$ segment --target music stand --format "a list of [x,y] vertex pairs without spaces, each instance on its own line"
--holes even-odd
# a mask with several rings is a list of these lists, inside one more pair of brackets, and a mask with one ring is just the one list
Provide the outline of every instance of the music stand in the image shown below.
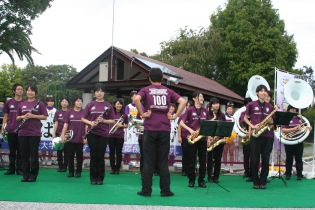
[[[226,137],[231,136],[232,131],[234,126],[234,122],[217,121],[213,121],[205,120],[203,121],[202,121],[200,129],[200,135],[209,136],[215,136]],[[219,184],[217,182],[216,184],[228,192],[231,192]],[[212,154],[212,161],[213,159],[213,152]]]
[[280,167],[281,153],[282,148],[281,143],[281,134],[282,129],[281,125],[289,125],[293,117],[297,115],[297,113],[285,112],[278,111],[275,113],[274,124],[275,125],[279,126],[280,132],[280,137],[279,141],[280,143],[280,147],[278,159],[278,177],[275,175],[270,181],[270,182],[276,178],[277,178],[281,179],[287,188],[287,184],[281,175]]

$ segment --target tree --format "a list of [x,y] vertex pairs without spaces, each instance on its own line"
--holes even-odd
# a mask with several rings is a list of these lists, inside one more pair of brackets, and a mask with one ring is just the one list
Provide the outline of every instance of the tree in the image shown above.
[[1,0],[0,3],[0,54],[4,53],[8,54],[14,66],[14,61],[13,52],[15,52],[21,61],[25,57],[30,64],[33,65],[32,52],[38,52],[32,45],[30,37],[32,33],[32,29],[31,22],[41,14],[49,7],[51,6],[50,3],[54,0],[25,0],[21,1],[15,0]]
[[219,8],[217,12],[212,15],[210,19],[213,28],[220,34],[221,40],[221,46],[217,53],[217,58],[216,62],[218,70],[215,79],[225,86],[234,90],[241,95],[245,95],[248,79],[253,75],[257,74],[263,76],[269,83],[272,88],[274,81],[274,74],[273,67],[277,67],[289,71],[291,71],[296,62],[298,53],[294,40],[293,35],[288,35],[285,29],[285,24],[283,20],[280,20],[277,10],[273,9],[270,0],[229,0],[224,10]]
[[150,57],[160,61],[177,67],[209,78],[213,78],[213,72],[215,72],[215,53],[220,45],[220,38],[217,32],[210,28],[208,29],[201,28],[198,30],[188,29],[186,26],[184,29],[180,29],[176,38],[171,40],[167,42],[165,41],[161,43],[161,53]]
[[15,69],[13,65],[5,65],[5,64],[0,67],[0,102],[4,102],[5,101],[7,97],[12,97],[12,93],[11,88],[12,87],[14,83],[18,83],[22,84],[22,73],[20,68],[15,67]]

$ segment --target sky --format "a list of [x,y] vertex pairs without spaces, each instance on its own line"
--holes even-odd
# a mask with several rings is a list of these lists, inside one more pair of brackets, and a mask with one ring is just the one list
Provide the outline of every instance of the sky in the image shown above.
[[[136,49],[140,52],[144,52],[151,56],[160,52],[160,43],[164,41],[169,41],[175,37],[179,29],[187,27],[190,29],[196,30],[202,27],[208,27],[210,24],[209,16],[220,7],[224,7],[226,0],[53,0],[51,8],[48,9],[32,23],[33,29],[31,38],[33,46],[42,54],[33,54],[33,58],[36,65],[45,66],[52,65],[70,65],[80,71],[106,50],[113,45],[126,50]],[[279,10],[280,19],[284,20],[286,25],[285,28],[289,35],[294,35],[294,39],[297,44],[299,55],[295,68],[301,68],[304,66],[311,66],[315,68],[314,50],[315,48],[315,20],[312,16],[315,8],[315,0],[273,0],[272,3],[275,9]],[[3,53],[0,56],[0,65],[4,64],[11,64],[9,57]],[[16,56],[16,65],[23,68],[28,63],[25,61],[20,62]]]

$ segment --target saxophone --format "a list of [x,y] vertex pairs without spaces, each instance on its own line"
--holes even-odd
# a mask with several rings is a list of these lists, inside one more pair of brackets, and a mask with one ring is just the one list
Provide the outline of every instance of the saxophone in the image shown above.
[[257,138],[262,134],[268,130],[269,132],[271,129],[269,124],[268,126],[268,123],[272,116],[276,113],[277,109],[274,109],[259,125],[259,127],[254,129],[252,133],[252,136],[256,138]]
[[[189,145],[190,144],[194,144],[201,139],[207,136],[202,135],[199,135],[200,131],[200,128],[196,130],[196,134],[194,135],[192,135],[192,134],[187,137]],[[216,119],[216,115],[213,111],[213,115],[214,117],[210,120],[214,120]]]
[[225,144],[226,143],[226,139],[223,137],[215,136],[211,141],[210,139],[210,144],[208,148],[207,146],[207,152],[209,152],[213,150],[213,149],[221,144]]

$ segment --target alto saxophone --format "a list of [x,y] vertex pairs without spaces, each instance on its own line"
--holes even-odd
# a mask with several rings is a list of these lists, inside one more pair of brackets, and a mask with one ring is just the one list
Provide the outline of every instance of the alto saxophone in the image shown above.
[[[202,135],[199,135],[200,131],[200,129],[201,128],[197,129],[195,135],[192,135],[192,134],[187,137],[189,145],[190,144],[194,144],[201,139],[207,136]],[[214,117],[210,120],[214,120],[216,119],[216,115],[213,111],[213,115]]]
[[210,144],[208,148],[207,146],[207,152],[209,152],[213,150],[213,149],[221,144],[225,144],[226,143],[226,139],[223,137],[215,136],[211,141],[210,139]]
[[268,130],[269,131],[271,130],[270,125],[268,125],[269,121],[273,115],[274,115],[277,110],[278,109],[274,109],[259,125],[259,127],[254,129],[252,133],[252,136],[256,138],[257,138],[261,135]]

